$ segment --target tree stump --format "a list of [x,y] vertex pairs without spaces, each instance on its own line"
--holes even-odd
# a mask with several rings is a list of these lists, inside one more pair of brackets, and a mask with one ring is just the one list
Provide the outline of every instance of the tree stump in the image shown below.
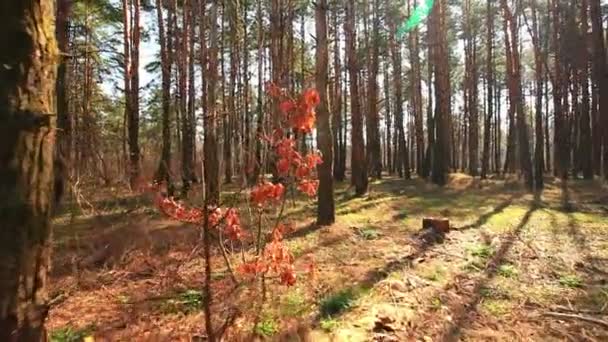
[[449,230],[449,219],[431,218],[423,218],[422,225],[422,230],[418,233],[418,237],[423,243],[428,245],[437,243],[441,243],[444,241],[445,235]]
[[422,228],[423,230],[433,228],[443,233],[444,234],[448,232],[449,232],[450,226],[449,221],[448,219],[438,218],[423,218],[422,224]]

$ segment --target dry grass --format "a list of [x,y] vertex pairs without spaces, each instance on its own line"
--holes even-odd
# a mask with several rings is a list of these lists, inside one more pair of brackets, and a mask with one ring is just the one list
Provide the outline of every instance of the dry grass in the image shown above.
[[[392,178],[372,183],[370,192],[365,198],[353,198],[346,185],[339,185],[336,194],[338,219],[335,226],[319,229],[313,226],[315,207],[313,202],[298,198],[289,202],[287,219],[298,227],[287,239],[287,243],[297,258],[296,266],[300,267],[313,254],[319,270],[315,279],[300,278],[296,286],[289,288],[271,285],[269,301],[262,303],[252,287],[233,288],[218,254],[214,256],[216,269],[214,276],[216,327],[232,316],[235,320],[226,340],[246,339],[252,332],[270,339],[283,338],[305,324],[313,341],[333,340],[346,341],[438,339],[489,340],[606,340],[608,334],[602,327],[578,320],[560,320],[542,315],[549,310],[589,311],[595,318],[608,319],[608,205],[604,189],[599,183],[576,181],[565,186],[549,178],[547,190],[536,196],[526,193],[512,180],[479,180],[455,173],[446,188],[439,188],[418,180],[403,181]],[[98,190],[91,201],[98,208],[95,216],[86,216],[68,209],[56,219],[56,245],[51,293],[54,300],[49,321],[51,332],[84,331],[101,340],[191,340],[193,336],[204,336],[203,320],[196,294],[203,281],[203,263],[198,246],[198,230],[169,221],[155,213],[148,199]],[[421,217],[446,216],[454,228],[444,243],[420,247],[412,237],[421,227]]]

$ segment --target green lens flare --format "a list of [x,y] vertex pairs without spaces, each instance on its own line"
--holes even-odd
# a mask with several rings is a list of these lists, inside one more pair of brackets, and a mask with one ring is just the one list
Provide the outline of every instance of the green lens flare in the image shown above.
[[413,12],[406,22],[403,23],[398,29],[396,35],[399,40],[408,32],[417,26],[425,19],[426,19],[432,10],[435,0],[426,0],[421,4],[415,8]]

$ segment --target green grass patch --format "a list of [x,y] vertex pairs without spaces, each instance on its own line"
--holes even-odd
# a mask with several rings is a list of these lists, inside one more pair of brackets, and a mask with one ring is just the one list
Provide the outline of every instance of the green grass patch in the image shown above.
[[503,264],[498,267],[497,272],[500,276],[507,278],[513,278],[517,276],[518,272],[516,266],[512,264]]
[[570,288],[578,288],[582,287],[582,280],[576,275],[564,275],[559,278],[559,282],[562,286]]
[[430,281],[437,282],[441,282],[446,279],[446,276],[447,272],[445,267],[441,265],[437,264],[433,264],[421,269],[419,273],[421,277]]
[[376,229],[372,227],[366,227],[364,228],[356,228],[357,234],[362,238],[366,240],[374,240],[379,238],[380,234],[377,229]]
[[85,339],[84,338],[92,335],[96,328],[94,325],[89,325],[82,328],[65,327],[61,328],[51,331],[50,336],[50,342],[79,342]]
[[162,303],[161,309],[164,313],[169,314],[182,313],[187,314],[191,314],[200,311],[202,308],[204,297],[202,292],[198,290],[191,289],[185,291],[178,294],[173,298],[169,299]]
[[333,319],[325,318],[327,319],[321,319],[320,324],[321,329],[322,329],[328,333],[333,331],[339,326],[339,322],[337,320]]
[[329,295],[321,301],[319,305],[320,311],[322,317],[331,317],[341,313],[356,305],[355,304],[355,301],[362,296],[366,294],[369,290],[368,288],[356,287],[351,287],[353,288],[348,288]]
[[470,246],[468,249],[471,255],[482,259],[486,259],[490,257],[493,253],[493,249],[490,245],[482,244],[477,244]]
[[512,306],[509,301],[505,300],[501,300],[487,299],[482,304],[482,310],[487,313],[493,316],[498,317],[503,316],[511,311]]
[[290,291],[287,295],[283,297],[280,307],[280,315],[288,317],[299,317],[303,315],[307,311],[308,307],[305,299],[301,292],[296,290],[294,291]]
[[261,321],[256,324],[254,330],[257,335],[265,337],[270,337],[276,334],[279,330],[279,325],[277,321],[273,318],[271,317],[266,317]]
[[435,297],[431,299],[429,307],[433,310],[435,311],[440,310],[443,304],[440,298],[439,297]]

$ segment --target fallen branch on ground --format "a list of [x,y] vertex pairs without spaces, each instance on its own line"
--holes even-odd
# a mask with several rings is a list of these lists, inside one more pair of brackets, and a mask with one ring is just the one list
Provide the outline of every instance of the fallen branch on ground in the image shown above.
[[605,320],[598,319],[591,317],[575,314],[571,314],[556,312],[546,312],[542,315],[555,317],[559,318],[574,319],[585,321],[591,323],[597,324],[605,327],[608,328],[608,321],[603,321]]

